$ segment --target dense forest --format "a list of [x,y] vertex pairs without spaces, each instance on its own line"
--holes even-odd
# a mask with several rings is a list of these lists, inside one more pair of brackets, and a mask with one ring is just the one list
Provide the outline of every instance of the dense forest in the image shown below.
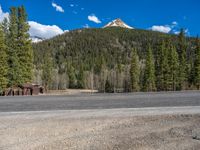
[[99,29],[81,29],[68,32],[53,38],[33,45],[34,55],[34,63],[35,67],[34,71],[35,81],[36,81],[51,89],[82,88],[96,89],[102,92],[122,92],[145,91],[169,91],[180,90],[199,89],[200,79],[200,43],[198,38],[190,38],[185,36],[184,30],[181,30],[179,35],[174,35],[135,29],[133,30],[115,27]]
[[17,8],[13,6],[10,10],[9,20],[5,19],[1,24],[0,29],[0,94],[8,88],[16,87],[26,83],[35,83],[43,85],[46,90],[62,90],[70,88],[89,89],[95,89],[101,92],[126,92],[149,91],[164,91],[187,90],[200,89],[200,42],[199,38],[193,38],[185,36],[183,28],[178,35],[166,34],[158,32],[135,29],[128,29],[116,27],[97,29],[80,29],[68,32],[50,39],[37,43],[31,43],[30,36],[28,33],[29,29],[25,8],[22,6]]

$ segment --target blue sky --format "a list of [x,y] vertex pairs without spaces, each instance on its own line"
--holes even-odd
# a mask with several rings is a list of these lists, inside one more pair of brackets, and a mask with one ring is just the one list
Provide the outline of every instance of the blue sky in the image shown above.
[[65,30],[69,30],[86,27],[101,27],[108,23],[116,18],[120,18],[129,25],[135,28],[144,29],[150,29],[167,33],[178,33],[179,28],[185,28],[188,35],[193,36],[200,35],[200,0],[164,0],[166,1],[158,0],[0,0],[0,4],[2,8],[2,11],[0,11],[0,20],[4,16],[9,12],[9,7],[16,6],[25,5],[29,17],[28,19],[32,28],[31,34],[38,32],[38,35],[42,34],[43,30],[48,34],[48,32],[52,32],[52,35],[44,35],[48,38],[52,36],[57,33],[58,34],[64,32]]

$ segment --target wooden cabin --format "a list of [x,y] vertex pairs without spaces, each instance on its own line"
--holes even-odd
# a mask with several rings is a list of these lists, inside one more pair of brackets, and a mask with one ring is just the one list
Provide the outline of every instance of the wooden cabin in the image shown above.
[[37,84],[26,83],[26,84],[21,85],[17,87],[11,87],[7,89],[4,93],[5,96],[20,96],[21,94],[21,96],[25,95],[23,96],[27,95],[27,96],[43,94],[44,92],[44,88],[41,86]]

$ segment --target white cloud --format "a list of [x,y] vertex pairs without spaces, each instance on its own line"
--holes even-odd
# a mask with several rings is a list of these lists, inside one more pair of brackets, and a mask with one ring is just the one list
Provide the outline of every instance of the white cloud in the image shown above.
[[93,14],[88,16],[88,20],[94,22],[98,24],[101,23],[101,20],[97,19],[99,18],[97,17]]
[[173,20],[172,25],[176,25],[175,26],[179,24],[175,21],[174,22]]
[[52,1],[52,5],[55,9],[56,7],[56,11],[64,13],[64,9],[60,6],[53,2]]
[[91,27],[87,24],[86,24],[82,27],[85,28],[89,28]]
[[190,36],[190,34],[189,29],[185,29],[185,34],[189,36]]
[[0,22],[1,22],[5,19],[3,18],[8,18],[9,17],[9,13],[7,12],[3,12],[1,5],[0,6]]
[[174,34],[178,35],[180,32],[181,31],[174,31]]
[[62,30],[62,29],[55,25],[43,25],[39,23],[33,21],[29,21],[30,28],[29,32],[30,36],[33,36],[31,37],[35,36],[40,37],[46,39],[48,39],[60,34],[64,33],[65,31]]
[[74,4],[70,4],[70,7],[74,7]]
[[[169,25],[155,25],[148,29],[155,31],[166,33],[170,33],[178,35],[180,32],[179,26],[178,22],[174,21]],[[190,36],[190,33],[188,29],[185,29],[185,34],[188,36]]]
[[151,30],[165,33],[171,33],[178,34],[177,30],[178,24],[178,22],[174,21],[169,25],[154,25],[150,28]]
[[171,31],[171,27],[167,26],[157,26],[155,25],[151,27],[151,30],[165,33],[169,33]]
[[[185,34],[188,36],[190,36],[190,34],[189,29],[184,29]],[[178,30],[174,31],[174,34],[178,35],[179,33],[180,35],[180,31],[176,31]]]

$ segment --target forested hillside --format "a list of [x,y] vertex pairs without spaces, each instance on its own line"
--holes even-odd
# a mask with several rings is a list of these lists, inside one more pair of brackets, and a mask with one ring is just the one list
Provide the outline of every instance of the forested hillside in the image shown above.
[[114,28],[96,29],[83,29],[67,32],[64,34],[42,42],[33,45],[34,52],[35,76],[35,81],[43,84],[46,88],[55,89],[78,88],[92,88],[97,89],[103,92],[155,91],[171,90],[194,89],[198,88],[199,79],[196,77],[199,73],[199,52],[199,41],[194,38],[186,38],[183,29],[179,36],[150,31],[140,30],[136,29],[132,30],[128,29],[113,27]]

